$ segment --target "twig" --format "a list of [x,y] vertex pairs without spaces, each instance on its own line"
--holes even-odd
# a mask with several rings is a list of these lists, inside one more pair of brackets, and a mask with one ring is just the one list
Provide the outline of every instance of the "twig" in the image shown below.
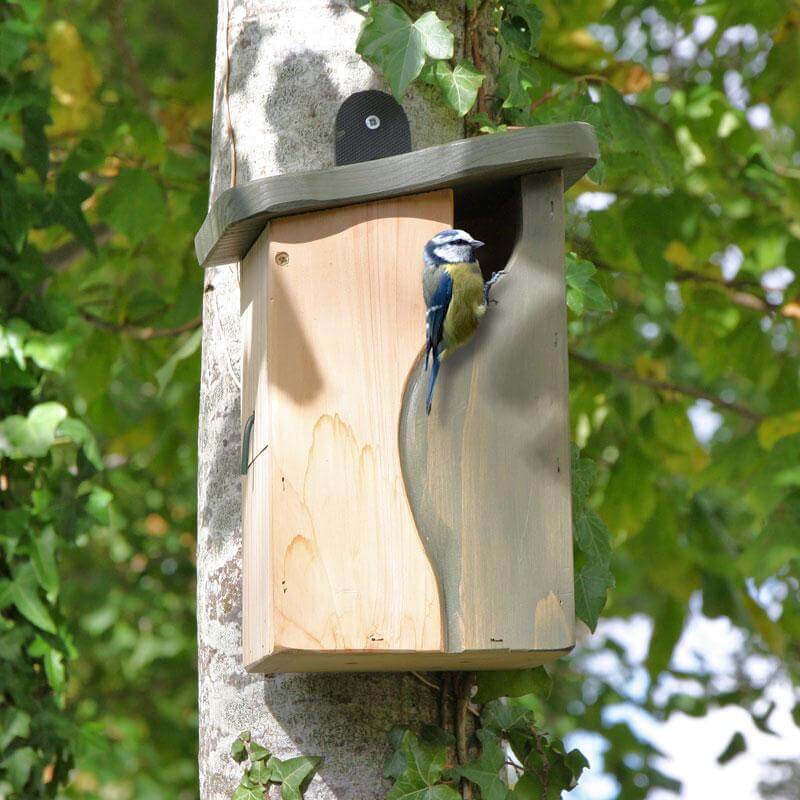
[[[456,723],[455,727],[456,739],[456,752],[458,763],[464,767],[469,761],[468,742],[468,729],[467,722],[472,688],[475,684],[476,676],[475,672],[462,673],[459,688],[456,706]],[[466,779],[462,777],[461,786],[461,792],[463,800],[472,800],[472,784]]]
[[178,336],[189,331],[195,330],[201,326],[202,322],[201,316],[181,325],[171,328],[140,327],[129,323],[114,323],[98,317],[84,309],[80,309],[79,312],[85,321],[100,329],[115,333],[126,335],[139,340],[145,341],[157,338],[165,338]]
[[[481,2],[477,2],[471,14],[467,16],[465,35],[465,40],[469,41],[472,58],[475,67],[482,73],[484,73],[484,63],[481,48],[479,29],[479,17],[485,5],[485,0],[481,0]],[[487,113],[487,107],[485,87],[483,82],[477,91],[477,102],[476,106],[479,113]]]
[[439,717],[440,727],[446,731],[451,731],[452,727],[452,719],[450,715],[450,704],[449,702],[452,689],[452,675],[449,671],[442,674],[442,681],[440,687],[439,710]]
[[719,407],[736,414],[753,422],[758,422],[764,419],[764,415],[738,403],[727,401],[709,392],[690,386],[672,383],[639,375],[631,370],[597,361],[570,350],[570,358],[575,362],[589,369],[607,374],[626,381],[651,388],[657,391],[670,392],[698,399],[704,399]]
[[411,674],[418,680],[425,685],[434,690],[438,692],[442,689],[440,686],[426,678],[419,672],[412,671]]

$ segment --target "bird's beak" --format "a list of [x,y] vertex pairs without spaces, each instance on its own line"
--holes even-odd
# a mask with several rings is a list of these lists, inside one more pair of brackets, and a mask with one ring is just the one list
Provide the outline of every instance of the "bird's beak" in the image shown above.
[[480,241],[481,240],[472,239],[471,242],[471,246],[474,248],[479,248],[483,246],[484,246],[484,242]]

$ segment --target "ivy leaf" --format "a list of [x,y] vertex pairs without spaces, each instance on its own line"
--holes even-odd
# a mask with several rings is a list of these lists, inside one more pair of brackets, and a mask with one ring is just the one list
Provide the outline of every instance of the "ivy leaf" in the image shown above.
[[232,800],[265,800],[265,793],[262,788],[250,787],[243,782],[239,784],[232,796]]
[[544,15],[538,5],[530,0],[511,0],[505,4],[505,16],[512,24],[518,18],[524,21],[525,28],[523,32],[526,36],[527,49],[533,54],[537,53],[537,44],[541,35],[542,24],[544,20]]
[[133,245],[140,243],[163,224],[167,211],[162,189],[155,177],[145,170],[139,169],[127,169],[120,172],[110,189],[98,201],[98,212],[101,218],[116,230],[124,234]]
[[427,12],[414,22],[397,4],[389,3],[372,7],[359,36],[356,48],[357,52],[380,68],[386,77],[396,98],[400,100],[409,84],[419,76],[427,56],[433,59],[450,59],[453,53],[454,37],[447,25],[434,11]]
[[262,760],[254,762],[245,775],[251,784],[260,785],[267,784],[275,779],[275,773],[273,767],[268,763]]
[[231,744],[231,758],[238,763],[244,762],[247,758],[247,751],[244,743],[239,737]]
[[582,513],[585,503],[588,498],[597,476],[597,467],[591,459],[581,457],[579,448],[572,443],[570,451],[571,455],[571,485],[573,512],[576,518]]
[[39,586],[33,566],[29,561],[16,570],[12,583],[11,594],[15,606],[22,616],[34,625],[49,633],[56,633],[56,627],[48,609],[39,597]]
[[582,552],[586,554],[592,563],[608,566],[611,554],[610,532],[601,518],[592,509],[585,509],[576,522],[574,528],[575,542]]
[[575,612],[577,617],[585,622],[591,631],[594,632],[600,613],[605,605],[607,591],[615,585],[614,579],[607,565],[600,563],[586,563],[575,576]]
[[468,60],[462,60],[453,70],[445,60],[436,62],[434,74],[437,82],[441,89],[446,103],[452,109],[460,116],[464,116],[475,103],[478,91],[484,80],[485,76]]
[[508,790],[506,786],[499,776],[499,772],[504,764],[505,756],[497,736],[487,729],[479,729],[477,734],[482,746],[481,754],[478,758],[463,766],[452,769],[453,776],[463,777],[480,787],[482,800],[505,800]]
[[411,731],[407,730],[402,734],[401,747],[405,761],[405,770],[397,776],[396,781],[386,800],[459,800],[460,794],[451,787],[441,783],[447,756],[447,746],[442,739],[428,736],[418,737]]
[[716,759],[720,765],[724,765],[730,762],[737,756],[746,751],[746,742],[742,733],[737,731],[732,736],[724,750]]
[[498,83],[500,95],[504,97],[502,107],[507,109],[516,108],[528,109],[533,100],[533,94],[540,81],[538,74],[534,68],[511,58],[505,58],[502,65]]
[[532,710],[517,702],[511,701],[504,703],[499,700],[493,700],[485,705],[481,716],[483,725],[487,730],[504,737],[508,734],[515,731],[529,731],[534,721],[534,716]]
[[281,800],[301,800],[304,788],[309,782],[321,760],[319,757],[298,756],[284,761],[271,756],[267,765],[272,771],[272,781],[281,783]]
[[250,745],[250,759],[255,762],[267,759],[270,755],[269,751],[258,743],[253,741]]
[[475,696],[475,701],[482,704],[501,697],[519,697],[525,695],[533,694],[541,698],[545,698],[549,696],[552,686],[552,678],[543,666],[529,669],[479,672],[477,681],[478,690]]

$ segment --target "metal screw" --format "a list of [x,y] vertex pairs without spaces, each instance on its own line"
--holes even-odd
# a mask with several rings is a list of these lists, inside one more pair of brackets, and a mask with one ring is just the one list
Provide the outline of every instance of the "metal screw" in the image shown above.
[[365,122],[366,127],[371,130],[375,130],[380,127],[381,121],[379,117],[375,115],[370,115],[366,117]]
[[289,254],[283,251],[279,251],[275,256],[275,261],[277,265],[282,266],[286,266],[289,262]]

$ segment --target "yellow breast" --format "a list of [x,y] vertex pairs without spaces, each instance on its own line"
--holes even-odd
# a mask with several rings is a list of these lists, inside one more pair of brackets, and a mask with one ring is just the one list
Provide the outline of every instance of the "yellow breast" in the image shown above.
[[460,263],[444,265],[453,280],[452,296],[444,324],[444,340],[445,350],[442,354],[443,358],[471,338],[486,310],[484,298],[484,282],[478,263]]

